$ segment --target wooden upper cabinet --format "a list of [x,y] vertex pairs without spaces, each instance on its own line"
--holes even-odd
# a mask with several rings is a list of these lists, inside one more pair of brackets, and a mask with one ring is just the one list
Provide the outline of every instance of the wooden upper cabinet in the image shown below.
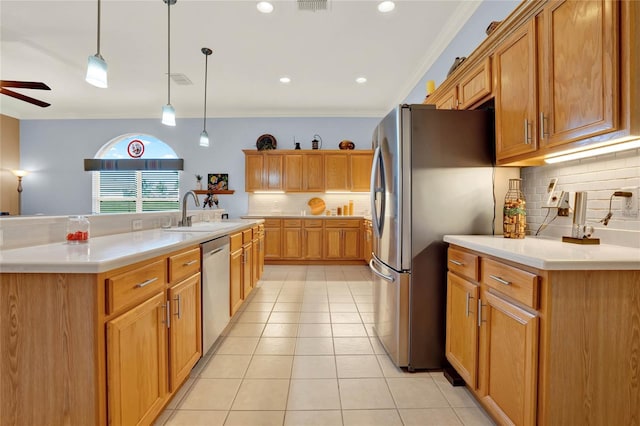
[[283,155],[276,155],[266,154],[265,157],[265,168],[264,183],[263,187],[267,190],[283,190],[283,181],[282,177],[283,173]]
[[453,87],[453,88],[443,94],[442,98],[434,99],[435,105],[437,109],[447,109],[451,110],[453,109],[457,109],[458,105],[457,91],[457,87]]
[[457,87],[457,109],[467,109],[476,103],[491,95],[492,89],[491,59],[488,56],[484,61],[476,66],[464,75]]
[[498,160],[536,151],[537,147],[536,135],[537,85],[536,62],[536,44],[535,21],[533,20],[518,29],[506,40],[498,48],[494,56],[494,68],[497,75],[497,82],[495,104],[496,156]]
[[312,192],[320,192],[324,191],[324,175],[323,158],[322,154],[312,154],[306,153],[304,154],[290,154],[284,155],[283,185],[283,189],[288,192],[301,192],[305,191]]
[[324,158],[325,186],[325,190],[350,191],[350,186],[348,171],[349,159],[347,153],[338,153],[334,154],[325,154]]
[[264,156],[260,153],[249,154],[245,153],[245,190],[249,192],[263,189],[264,160]]
[[370,188],[370,180],[373,156],[373,154],[369,152],[365,153],[354,153],[356,152],[350,154],[351,187],[350,188],[351,191],[367,192]]
[[597,1],[555,1],[548,4],[543,13],[543,37],[540,87],[542,100],[540,108],[540,134],[541,145],[550,147],[616,130],[618,123],[619,88],[618,83],[619,68],[618,11],[619,2],[610,0]]

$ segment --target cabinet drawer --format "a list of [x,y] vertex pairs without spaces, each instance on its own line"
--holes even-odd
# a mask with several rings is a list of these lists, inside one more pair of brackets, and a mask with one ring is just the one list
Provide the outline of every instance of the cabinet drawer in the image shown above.
[[452,248],[448,248],[448,268],[449,270],[474,281],[478,281],[479,271],[478,273],[479,257],[476,255]]
[[165,260],[163,259],[106,279],[107,285],[107,312],[112,313],[124,307],[141,301],[163,289],[166,284],[166,271]]
[[538,308],[539,293],[538,276],[520,269],[488,259],[482,258],[481,263],[481,279],[484,284],[534,309]]
[[302,221],[299,219],[283,219],[283,227],[298,227],[298,228],[302,226]]
[[247,244],[251,242],[252,240],[252,229],[250,229],[242,231],[242,238],[243,244]]
[[236,250],[241,248],[243,244],[243,237],[242,233],[236,233],[238,234],[231,235],[230,238],[230,251],[233,252]]
[[271,228],[276,227],[280,227],[281,223],[281,219],[265,219],[264,223],[264,227]]
[[169,282],[177,282],[200,271],[200,248],[196,248],[191,250],[169,257]]
[[325,228],[359,228],[361,223],[360,219],[330,219],[325,221]]
[[315,219],[311,220],[304,220],[304,227],[307,228],[321,228],[323,225],[323,220],[321,219]]

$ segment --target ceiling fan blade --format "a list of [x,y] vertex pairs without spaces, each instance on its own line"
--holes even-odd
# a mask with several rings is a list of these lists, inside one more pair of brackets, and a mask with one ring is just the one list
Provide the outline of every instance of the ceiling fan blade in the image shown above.
[[41,82],[14,81],[10,80],[0,80],[0,87],[24,88],[28,89],[47,90],[51,90],[49,86]]
[[44,108],[50,106],[50,104],[21,94],[4,88],[0,86],[0,93],[10,96],[15,98]]

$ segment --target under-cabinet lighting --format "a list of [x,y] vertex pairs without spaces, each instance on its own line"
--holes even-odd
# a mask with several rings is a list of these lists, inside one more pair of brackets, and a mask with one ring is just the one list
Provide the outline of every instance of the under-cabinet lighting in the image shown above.
[[605,154],[640,148],[640,139],[636,139],[636,136],[622,138],[618,142],[620,143],[582,151],[575,152],[569,151],[559,153],[544,159],[546,163],[551,164],[592,157]]
[[282,191],[254,191],[254,194],[283,194],[286,192]]
[[367,191],[325,191],[326,194],[355,194],[359,193],[363,194],[367,194],[369,193],[368,189]]

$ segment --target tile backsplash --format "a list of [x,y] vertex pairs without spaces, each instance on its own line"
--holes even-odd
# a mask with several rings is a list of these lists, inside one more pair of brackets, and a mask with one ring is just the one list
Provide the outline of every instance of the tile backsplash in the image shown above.
[[534,235],[545,219],[548,209],[542,208],[548,184],[551,178],[558,177],[556,189],[570,193],[569,200],[572,209],[568,217],[554,217],[557,210],[551,210],[546,222],[553,220],[548,226],[540,231],[539,235],[553,237],[570,236],[570,229],[572,221],[575,191],[587,191],[587,224],[596,228],[593,237],[599,237],[602,244],[613,244],[640,248],[640,216],[623,216],[624,197],[613,197],[611,205],[612,217],[606,228],[600,221],[608,214],[610,198],[614,192],[628,188],[640,188],[640,149],[628,151],[551,165],[521,168],[523,188],[527,202],[527,224],[530,235]]
[[351,199],[354,204],[354,215],[370,215],[370,202],[369,193],[280,193],[258,194],[249,193],[248,214],[253,215],[284,214],[289,214],[294,215],[303,214],[310,215],[310,209],[307,203],[311,198],[317,197],[323,199],[326,205],[326,210],[333,210],[348,204]]

